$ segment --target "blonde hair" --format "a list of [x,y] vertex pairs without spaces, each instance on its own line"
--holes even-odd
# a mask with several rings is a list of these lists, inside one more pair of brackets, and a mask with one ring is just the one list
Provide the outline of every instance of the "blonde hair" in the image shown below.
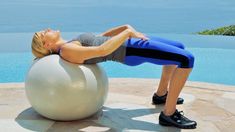
[[37,32],[36,32],[33,37],[32,39],[32,43],[31,46],[33,55],[37,58],[34,59],[41,58],[50,54],[51,54],[51,51],[45,48],[44,48],[43,44],[44,46],[43,40],[42,42],[41,34]]

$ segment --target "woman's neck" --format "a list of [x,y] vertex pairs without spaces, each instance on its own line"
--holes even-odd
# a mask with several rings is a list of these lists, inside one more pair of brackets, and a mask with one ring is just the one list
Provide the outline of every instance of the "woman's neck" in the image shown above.
[[67,43],[67,41],[63,39],[60,39],[60,40],[56,42],[56,43],[52,49],[53,53],[58,53],[60,48],[61,48],[61,46]]

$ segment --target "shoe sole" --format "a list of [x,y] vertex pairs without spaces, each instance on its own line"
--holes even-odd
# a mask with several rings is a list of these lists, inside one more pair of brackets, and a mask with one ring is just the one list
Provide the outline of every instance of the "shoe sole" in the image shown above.
[[184,129],[195,129],[196,127],[196,125],[188,126],[180,126],[169,123],[163,122],[164,121],[159,121],[159,124],[163,126],[172,126]]
[[[165,104],[165,102],[162,103],[152,102],[153,105],[156,105]],[[177,102],[177,104],[183,104],[184,101],[180,102]]]

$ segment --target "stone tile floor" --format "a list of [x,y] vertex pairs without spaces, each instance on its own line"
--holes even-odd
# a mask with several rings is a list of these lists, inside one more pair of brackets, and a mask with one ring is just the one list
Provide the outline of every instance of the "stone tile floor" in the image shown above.
[[197,121],[198,125],[196,129],[190,130],[180,129],[172,127],[164,127],[158,124],[158,116],[164,106],[163,105],[155,106],[151,104],[151,98],[153,93],[157,87],[160,79],[129,78],[109,78],[109,91],[107,100],[103,108],[94,115],[88,118],[82,120],[66,122],[60,122],[47,119],[41,116],[34,111],[27,100],[24,89],[24,83],[14,83],[0,84],[0,132],[19,132],[36,131],[61,132],[65,131],[67,132],[80,131],[95,132],[99,131],[117,132],[121,131],[134,132],[155,132],[153,131],[162,132],[192,131],[205,132],[215,132],[219,131],[228,132],[233,132],[235,129],[235,86],[196,82],[187,81],[187,82],[180,96],[185,99],[185,103],[182,105],[177,105],[178,110],[183,110],[186,116]]

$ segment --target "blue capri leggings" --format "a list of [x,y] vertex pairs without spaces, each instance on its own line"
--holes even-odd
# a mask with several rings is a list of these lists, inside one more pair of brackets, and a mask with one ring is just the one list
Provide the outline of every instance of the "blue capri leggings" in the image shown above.
[[189,51],[185,50],[185,46],[181,43],[176,41],[169,40],[153,36],[146,36],[150,39],[145,41],[141,39],[137,38],[131,38],[125,41],[126,49],[125,65],[134,66],[147,62],[160,65],[177,65],[179,69],[180,68],[192,68],[194,64],[194,57]]

